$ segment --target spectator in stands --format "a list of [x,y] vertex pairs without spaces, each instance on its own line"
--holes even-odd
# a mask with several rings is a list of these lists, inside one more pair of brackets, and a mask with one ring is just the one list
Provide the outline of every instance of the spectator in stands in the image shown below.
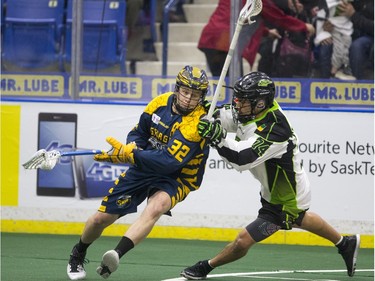
[[[192,3],[193,0],[176,0],[170,8],[169,17],[169,21],[172,22],[186,22],[186,19],[185,14],[183,9],[183,5]],[[166,0],[162,1],[157,1],[157,8],[156,17],[158,22],[162,22],[163,13],[164,7],[168,4],[169,0]]]
[[150,29],[151,21],[151,15],[154,11],[151,10],[150,0],[127,0],[126,23],[128,30],[127,52],[127,56],[126,60],[130,62],[129,67],[129,73],[134,74],[137,72],[136,67],[136,62],[139,61],[152,60],[156,60],[156,55],[154,47],[154,40],[153,35],[151,31],[152,27]]
[[370,66],[372,70],[374,66],[374,0],[359,0],[351,3],[349,2],[344,2],[338,6],[339,15],[347,17],[352,21],[354,30],[352,37],[353,41],[350,47],[349,54],[351,68],[354,76],[358,79],[366,79],[365,72]]
[[[186,22],[185,14],[184,13],[183,9],[183,5],[188,3],[191,0],[178,0],[172,8],[170,12],[169,18],[170,22]],[[167,2],[169,1],[165,1],[165,5]]]
[[130,38],[134,31],[134,28],[137,24],[140,13],[143,8],[144,4],[144,0],[127,0],[126,3],[126,23],[128,30],[128,38]]
[[[281,10],[270,0],[263,0],[263,9],[259,16],[256,17],[257,22],[249,26],[245,25],[239,37],[239,51],[244,58],[252,65],[253,65],[262,36],[270,34],[270,30],[265,27],[263,20],[271,22],[275,25],[289,31],[298,32],[305,32],[311,37],[315,31],[313,25],[304,22],[293,17],[287,15]],[[205,54],[209,68],[213,76],[219,76],[223,67],[230,43],[230,0],[220,0],[217,7],[202,31],[198,44],[198,48]]]
[[[352,42],[351,37],[353,30],[353,25],[349,18],[349,17],[339,15],[338,4],[337,0],[327,0],[328,9],[322,9],[318,11],[318,18],[316,25],[317,33],[314,41],[315,45],[332,45],[331,67],[330,74],[333,77],[344,80],[355,80],[356,78],[352,75],[349,63],[349,48]],[[328,20],[333,26],[333,28],[327,28],[328,23],[324,23]]]
[[[275,52],[275,42],[276,38],[278,39],[282,38],[279,31],[276,29],[279,34],[279,36],[275,38],[270,36],[266,36],[262,38],[258,51],[258,56],[255,58],[259,60],[259,64],[255,70],[253,65],[252,69],[254,71],[258,70],[273,75],[274,54]],[[275,4],[287,14],[287,11],[291,11],[297,7],[299,13],[304,8],[298,0],[295,2],[297,6],[293,5],[293,0],[273,0]],[[267,23],[264,25],[271,30],[274,27],[272,23]]]
[[[285,30],[281,28],[276,28],[276,32],[283,35],[276,38],[268,36],[263,38],[259,48],[257,57],[261,58],[257,69],[252,68],[253,72],[257,70],[270,74],[275,77],[305,77],[310,75],[310,71],[312,67],[312,61],[300,54],[280,54],[280,47],[286,43],[283,39],[288,40],[298,47],[306,49],[305,54],[311,58],[312,47],[309,40],[304,32],[285,32]],[[316,16],[316,12],[318,8],[319,2],[316,0],[302,3],[298,0],[273,0],[274,3],[286,14],[297,18],[306,23],[312,23],[312,18]],[[265,21],[265,25],[269,28],[275,28],[274,23]]]
[[[333,47],[332,42],[323,41],[322,43],[317,46],[316,46],[315,50],[316,56],[316,62],[318,71],[318,75],[316,75],[320,78],[325,78],[327,79],[331,77],[331,61],[332,51]],[[323,24],[323,30],[330,32],[333,30],[333,25],[329,22],[331,21],[326,20]]]

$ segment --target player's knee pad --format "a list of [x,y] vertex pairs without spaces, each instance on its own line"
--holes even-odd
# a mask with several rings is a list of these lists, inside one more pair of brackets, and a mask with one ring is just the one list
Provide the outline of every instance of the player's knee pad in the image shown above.
[[246,225],[246,229],[253,239],[257,242],[259,242],[267,238],[282,228],[280,226],[268,221],[261,218],[257,218],[256,220],[251,223],[247,226]]

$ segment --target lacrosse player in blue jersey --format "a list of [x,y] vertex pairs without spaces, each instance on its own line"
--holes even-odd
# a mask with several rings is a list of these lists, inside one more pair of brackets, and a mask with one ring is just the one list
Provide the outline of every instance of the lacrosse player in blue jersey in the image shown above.
[[[253,72],[242,77],[235,83],[232,104],[216,110],[214,121],[204,119],[200,121],[198,131],[200,135],[208,140],[217,150],[221,157],[239,171],[249,170],[261,184],[261,206],[257,219],[249,224],[238,234],[237,238],[212,259],[200,261],[194,265],[183,270],[180,274],[190,280],[196,280],[205,279],[214,268],[242,258],[255,243],[262,241],[275,233],[280,229],[289,230],[295,227],[303,229],[326,239],[336,245],[345,262],[348,276],[354,276],[360,240],[360,235],[346,236],[341,236],[337,231],[318,215],[309,211],[310,203],[310,190],[308,178],[302,166],[298,151],[298,139],[287,118],[278,104],[274,99],[275,87],[274,82],[265,74],[261,72]],[[236,140],[226,137],[226,131],[236,133]]]
[[113,147],[106,153],[95,155],[94,160],[116,163],[130,163],[131,167],[117,179],[95,214],[88,219],[79,241],[72,249],[67,269],[67,274],[71,280],[85,279],[86,273],[84,267],[87,248],[100,237],[104,229],[126,214],[137,212],[137,207],[147,198],[147,205],[135,222],[128,229],[115,248],[104,253],[101,264],[97,269],[97,273],[106,279],[118,268],[120,258],[147,237],[158,220],[163,214],[170,214],[170,210],[178,203],[184,200],[189,193],[198,189],[201,184],[209,151],[209,147],[206,140],[199,135],[197,129],[200,118],[207,113],[202,104],[208,89],[209,82],[205,71],[191,66],[186,66],[177,74],[175,91],[163,94],[155,98],[148,104],[140,117],[139,122],[128,135],[125,145],[110,136],[106,140]]

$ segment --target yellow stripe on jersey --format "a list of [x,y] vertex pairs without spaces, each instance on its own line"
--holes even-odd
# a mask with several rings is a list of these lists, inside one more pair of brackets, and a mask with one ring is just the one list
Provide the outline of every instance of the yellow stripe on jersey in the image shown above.
[[[198,155],[193,159],[189,161],[187,165],[200,165],[203,159],[201,156],[203,156],[203,154],[199,154],[201,155]],[[196,159],[199,158],[201,159]]]
[[185,197],[192,191],[188,188],[189,187],[183,184],[184,191]]
[[172,197],[171,200],[171,210],[177,203],[175,197]]
[[181,179],[178,178],[177,180],[181,185],[182,186],[178,187],[178,192],[175,196],[171,197],[171,209],[178,203],[184,200],[191,191],[186,185],[182,183]]
[[188,185],[186,185],[192,187],[188,189],[192,190],[190,189],[193,188],[195,190],[199,189],[199,186],[196,185],[197,179],[197,177],[192,177],[194,178],[183,178],[184,181],[188,182]]
[[178,188],[178,193],[179,199],[185,197],[183,195],[183,191],[181,187]]
[[182,174],[191,175],[196,175],[196,174],[198,170],[199,169],[195,169],[183,168],[181,172]]
[[202,139],[201,143],[200,144],[201,149],[203,149],[206,144],[207,140],[206,139]]
[[167,92],[167,93],[160,95],[153,99],[146,107],[144,111],[146,113],[152,115],[159,107],[166,106],[168,102],[168,98],[174,93],[172,92]]

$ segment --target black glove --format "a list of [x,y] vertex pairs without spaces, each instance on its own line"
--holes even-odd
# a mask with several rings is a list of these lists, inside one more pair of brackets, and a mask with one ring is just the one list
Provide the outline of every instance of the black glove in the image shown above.
[[[205,109],[208,114],[208,112],[211,106],[211,102],[207,101],[209,100],[204,100],[202,103],[202,105]],[[215,119],[219,117],[220,113],[220,109],[221,107],[216,106],[213,112],[213,115],[212,115]]]
[[217,118],[215,121],[211,122],[209,120],[205,119],[201,119],[199,122],[198,127],[198,132],[201,137],[207,139],[210,145],[214,145],[215,146],[220,143],[222,139],[226,137],[227,132],[226,131],[221,125],[220,121]]

